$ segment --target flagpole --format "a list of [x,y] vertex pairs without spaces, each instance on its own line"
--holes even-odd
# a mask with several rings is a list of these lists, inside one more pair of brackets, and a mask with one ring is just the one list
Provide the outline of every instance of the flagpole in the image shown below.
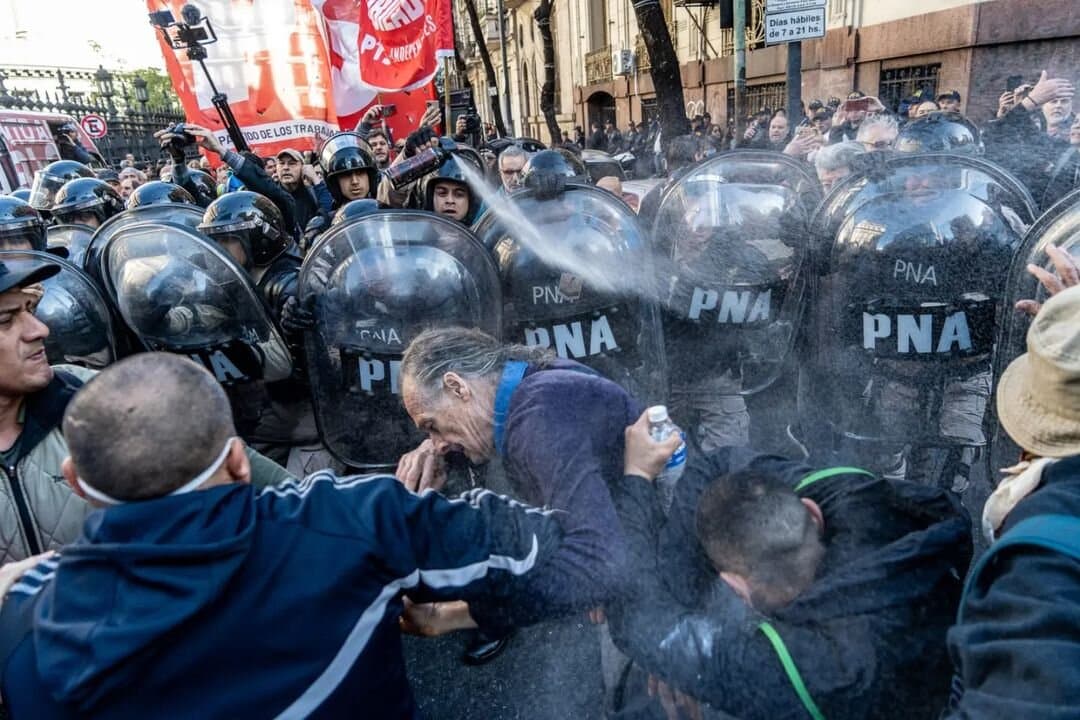
[[452,119],[451,116],[451,94],[450,71],[451,66],[450,62],[451,58],[443,57],[444,83],[444,103],[445,107],[444,116],[444,135],[449,136]]

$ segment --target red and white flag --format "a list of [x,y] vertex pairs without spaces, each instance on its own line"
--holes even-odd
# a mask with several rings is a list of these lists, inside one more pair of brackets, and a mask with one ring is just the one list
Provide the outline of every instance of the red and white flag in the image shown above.
[[426,101],[434,98],[432,83],[441,58],[454,56],[451,0],[310,0],[322,16],[326,27],[333,92],[334,108],[344,129],[352,129],[369,106],[375,103],[396,105],[397,113],[386,121],[400,138],[414,129],[424,112]]
[[[331,91],[330,64],[319,26],[319,17],[308,0],[199,0],[199,9],[211,20],[219,42],[208,46],[206,63],[217,89],[224,93],[249,145],[259,155],[270,156],[286,148],[315,149],[339,128]],[[174,50],[158,35],[166,65],[188,121],[211,128],[226,147],[233,146],[212,103],[212,91],[200,67],[187,58],[185,50]],[[146,0],[149,11],[161,11],[163,3],[179,20],[181,8],[188,0]]]

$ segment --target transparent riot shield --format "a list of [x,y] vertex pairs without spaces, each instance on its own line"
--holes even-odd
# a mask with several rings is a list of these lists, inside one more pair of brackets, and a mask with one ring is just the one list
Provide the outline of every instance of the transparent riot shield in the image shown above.
[[809,351],[803,366],[804,392],[799,394],[803,427],[827,426],[833,436],[868,454],[857,459],[894,457],[897,471],[915,480],[916,455],[929,457],[927,448],[963,448],[970,453],[986,444],[984,421],[990,392],[991,358],[1004,290],[1004,277],[1021,238],[1014,227],[982,199],[957,188],[931,189],[920,184],[872,198],[855,209],[843,222],[827,260],[819,268],[818,289],[812,304]]
[[158,204],[143,206],[123,212],[110,218],[95,231],[83,257],[83,268],[91,278],[100,283],[101,279],[100,259],[103,249],[111,237],[124,228],[140,223],[164,222],[173,223],[195,230],[202,221],[203,209],[196,206],[184,204]]
[[49,364],[72,364],[100,370],[117,359],[117,348],[112,315],[107,301],[95,284],[75,264],[48,253],[28,251],[0,251],[0,260],[9,265],[16,265],[22,262],[47,262],[60,266],[60,272],[41,282],[43,293],[34,315],[49,328],[49,335],[44,342]]
[[912,192],[920,189],[944,191],[961,191],[982,201],[1022,234],[1038,215],[1035,203],[1026,187],[1014,176],[996,164],[978,158],[946,154],[918,154],[893,156],[887,159],[875,154],[866,155],[864,167],[837,184],[824,199],[810,220],[813,237],[823,250],[827,251],[844,220],[862,204],[882,195],[899,192]]
[[[1080,262],[1080,189],[1067,195],[1047,211],[1031,228],[1025,237],[1009,272],[1003,305],[1003,319],[997,339],[994,356],[994,373],[995,385],[1011,362],[1026,352],[1026,337],[1031,324],[1031,315],[1016,310],[1017,302],[1028,300],[1044,303],[1050,294],[1027,269],[1030,264],[1042,268],[1052,275],[1058,274],[1047,252],[1049,246],[1059,247]],[[1021,451],[997,423],[995,414],[991,467],[992,472],[1016,464]]]
[[314,297],[316,322],[314,331],[305,334],[305,348],[316,414],[323,442],[338,459],[356,468],[394,467],[402,454],[413,449],[424,439],[404,409],[400,393],[400,363],[403,352],[414,337],[426,329],[457,326],[478,328],[496,337],[500,334],[502,306],[497,270],[489,254],[466,227],[430,213],[393,211],[370,214],[330,229],[310,251],[301,270],[299,294],[302,302]]
[[211,241],[182,225],[166,223],[139,223],[118,230],[103,249],[100,265],[105,288],[128,327],[148,349],[183,354],[205,365],[225,387],[259,381],[272,382],[289,377],[293,369],[287,344],[275,328],[247,273]]
[[654,227],[654,244],[661,256],[656,262],[663,306],[665,337],[673,387],[723,388],[726,394],[754,394],[772,385],[783,372],[797,338],[807,292],[807,229],[809,215],[821,196],[817,180],[798,164],[770,153],[738,152],[723,154],[700,165],[677,182],[663,197]]
[[531,189],[515,193],[512,199],[497,197],[489,199],[492,206],[476,224],[476,233],[495,257],[502,283],[504,337],[507,341],[552,348],[561,357],[579,361],[625,387],[642,401],[661,402],[666,398],[666,370],[659,313],[659,296],[652,270],[652,258],[647,238],[629,207],[608,193],[591,187],[571,186],[554,199],[539,200]]
[[92,238],[95,229],[89,226],[80,224],[52,225],[47,229],[47,246],[49,250],[62,249],[66,254],[66,260],[77,267],[82,269],[84,259]]

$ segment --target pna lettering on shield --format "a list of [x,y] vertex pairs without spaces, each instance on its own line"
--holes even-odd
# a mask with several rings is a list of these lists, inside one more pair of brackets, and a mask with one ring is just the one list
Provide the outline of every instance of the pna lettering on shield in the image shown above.
[[550,328],[525,328],[525,345],[551,348],[553,338],[557,355],[563,358],[580,358],[599,355],[605,352],[619,349],[607,316],[601,316],[590,322],[584,321],[589,329],[589,341],[586,349],[585,328],[582,321],[554,325]]
[[360,359],[358,365],[358,376],[361,388],[365,392],[372,393],[376,384],[384,383],[389,376],[390,392],[394,395],[398,395],[400,391],[400,360],[392,360],[388,361]]
[[901,314],[893,316],[863,312],[863,348],[872,351],[878,349],[878,342],[890,342],[895,337],[897,354],[941,354],[972,349],[971,335],[966,314],[961,311],[946,315],[939,332],[935,335],[934,314]]
[[747,324],[769,320],[771,311],[771,290],[728,290],[720,291],[695,288],[691,300],[688,319],[699,320],[703,311],[717,310],[717,322],[721,324]]

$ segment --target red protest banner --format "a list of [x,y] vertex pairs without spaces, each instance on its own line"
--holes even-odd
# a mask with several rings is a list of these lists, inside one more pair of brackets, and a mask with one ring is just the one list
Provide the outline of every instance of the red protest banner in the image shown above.
[[[309,0],[201,0],[198,8],[212,21],[219,42],[208,46],[206,64],[218,89],[225,95],[250,147],[261,156],[270,156],[288,147],[300,150],[315,149],[338,129],[336,113],[332,102],[328,55],[319,30],[318,17]],[[159,35],[167,68],[188,120],[214,130],[226,148],[232,145],[211,102],[212,91],[201,69],[187,57],[185,50],[175,50]],[[164,3],[178,20],[186,0],[146,0],[149,11],[159,11]]]
[[402,138],[415,129],[426,108],[426,101],[435,99],[432,83],[442,57],[453,57],[453,27],[450,0],[310,0],[322,16],[326,26],[334,104],[342,129],[353,129],[367,108],[376,103],[394,105],[397,111],[385,121],[396,138]]

